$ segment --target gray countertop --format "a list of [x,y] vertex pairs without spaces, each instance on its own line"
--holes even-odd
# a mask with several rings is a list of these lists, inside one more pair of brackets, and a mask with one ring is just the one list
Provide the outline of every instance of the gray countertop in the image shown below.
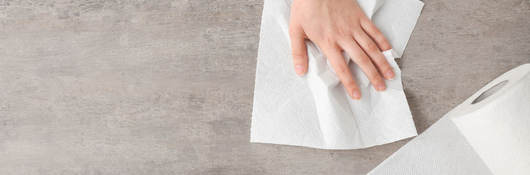
[[[249,143],[250,122],[262,0],[202,0],[104,1],[0,0],[0,174],[365,174],[409,140],[361,150],[337,151],[322,150],[299,147]],[[428,0],[403,57],[400,62],[403,72],[403,81],[416,126],[421,132],[492,79],[518,65],[530,62],[530,0],[507,0],[503,2],[492,0]]]

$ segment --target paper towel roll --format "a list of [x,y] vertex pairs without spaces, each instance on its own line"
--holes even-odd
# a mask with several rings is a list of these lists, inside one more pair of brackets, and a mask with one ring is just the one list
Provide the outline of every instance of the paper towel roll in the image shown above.
[[530,174],[530,64],[525,64],[509,71],[489,83],[443,117],[423,133],[408,143],[373,170],[370,174]]
[[[449,113],[448,115],[459,130],[482,160],[489,168],[493,174],[526,174],[530,174],[530,64],[527,64],[508,72],[491,82]],[[481,99],[479,102],[475,99]]]

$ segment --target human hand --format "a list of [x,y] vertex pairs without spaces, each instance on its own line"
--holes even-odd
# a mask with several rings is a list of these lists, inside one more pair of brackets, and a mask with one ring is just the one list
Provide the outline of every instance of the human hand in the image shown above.
[[308,39],[315,43],[322,51],[326,57],[350,96],[354,99],[360,99],[361,95],[360,91],[341,52],[345,51],[362,70],[366,75],[376,90],[381,91],[386,89],[385,83],[382,77],[389,79],[394,78],[395,74],[381,51],[392,49],[387,40],[372,22],[364,13],[355,0],[294,0],[291,7],[291,12],[289,30],[295,72],[299,75],[304,75],[307,71],[308,64],[307,49],[304,41]]

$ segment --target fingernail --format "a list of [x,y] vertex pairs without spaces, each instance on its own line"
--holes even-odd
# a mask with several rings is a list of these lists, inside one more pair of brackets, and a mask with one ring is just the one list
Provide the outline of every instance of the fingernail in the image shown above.
[[297,75],[302,76],[304,73],[304,69],[302,65],[295,65],[295,71]]
[[375,87],[377,91],[381,91],[385,90],[386,86],[385,88],[385,85],[379,84],[381,85],[376,85]]
[[395,75],[393,71],[391,70],[390,70],[386,72],[385,75],[386,79],[391,80],[393,80]]
[[360,92],[357,91],[353,91],[352,94],[353,99],[357,99],[357,100],[361,98],[361,96]]

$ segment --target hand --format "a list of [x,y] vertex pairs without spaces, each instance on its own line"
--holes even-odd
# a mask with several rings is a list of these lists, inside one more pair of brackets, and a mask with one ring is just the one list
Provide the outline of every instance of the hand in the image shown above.
[[387,40],[372,22],[364,13],[355,0],[295,0],[292,4],[289,28],[294,67],[297,75],[303,75],[307,72],[308,60],[305,39],[309,39],[319,47],[327,58],[342,83],[349,94],[353,99],[360,99],[361,95],[360,91],[342,55],[342,51],[345,51],[367,76],[374,88],[380,92],[386,89],[385,83],[381,75],[388,79],[392,79],[395,75],[392,68],[386,60],[381,51],[392,49]]

